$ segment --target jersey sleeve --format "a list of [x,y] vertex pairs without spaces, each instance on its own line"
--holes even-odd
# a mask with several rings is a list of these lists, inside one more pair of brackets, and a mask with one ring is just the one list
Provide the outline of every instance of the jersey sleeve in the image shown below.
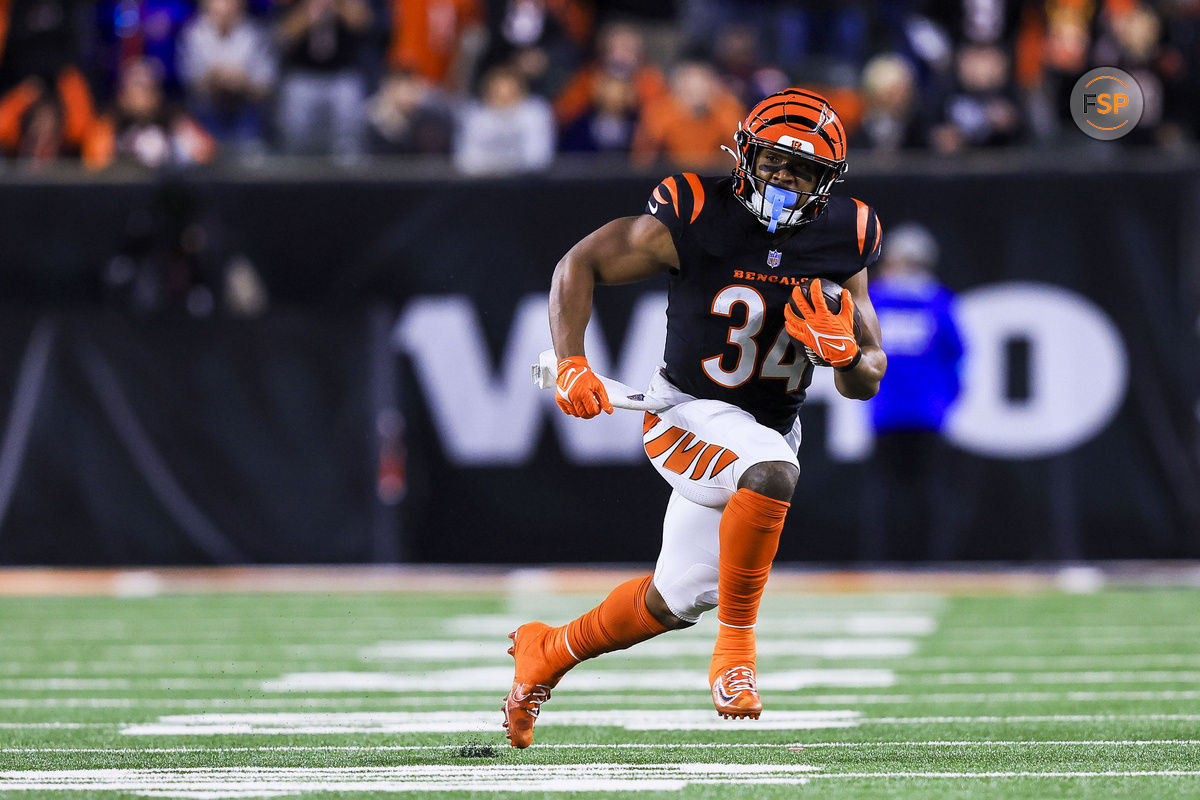
[[861,266],[865,268],[874,264],[879,258],[882,248],[882,227],[877,212],[872,208],[858,199],[854,199],[856,210],[856,236],[858,252],[861,257]]
[[646,204],[645,212],[655,217],[669,229],[677,242],[697,219],[705,206],[705,190],[698,176],[693,173],[683,173],[666,177],[656,186]]
[[883,229],[877,213],[873,208],[870,211],[866,240],[871,243],[870,249],[866,251],[863,266],[868,267],[874,264],[879,258],[882,252],[883,240]]

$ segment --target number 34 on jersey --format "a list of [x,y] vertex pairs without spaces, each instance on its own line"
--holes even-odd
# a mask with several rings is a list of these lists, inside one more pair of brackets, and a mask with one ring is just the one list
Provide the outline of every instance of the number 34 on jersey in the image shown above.
[[[719,385],[731,389],[741,386],[754,377],[757,369],[757,377],[786,380],[788,393],[800,389],[806,371],[810,366],[809,362],[800,356],[785,328],[781,327],[771,340],[771,332],[763,332],[767,304],[762,295],[751,286],[731,285],[720,290],[713,300],[711,310],[714,315],[731,318],[745,316],[745,324],[729,326],[727,341],[737,349],[737,359],[730,370],[722,367],[723,355],[717,354],[701,361],[704,374]],[[760,340],[772,342],[759,366]]]

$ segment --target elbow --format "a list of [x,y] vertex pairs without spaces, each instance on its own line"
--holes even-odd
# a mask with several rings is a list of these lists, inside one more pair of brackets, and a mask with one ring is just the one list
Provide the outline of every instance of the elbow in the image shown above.
[[876,396],[880,388],[883,376],[886,371],[886,357],[881,349],[873,348],[867,352],[857,368],[846,373],[838,374],[835,379],[836,388],[841,395],[849,399],[867,401]]
[[871,399],[878,393],[879,385],[877,381],[870,385],[852,386],[845,387],[841,394],[845,397],[853,400],[866,401]]

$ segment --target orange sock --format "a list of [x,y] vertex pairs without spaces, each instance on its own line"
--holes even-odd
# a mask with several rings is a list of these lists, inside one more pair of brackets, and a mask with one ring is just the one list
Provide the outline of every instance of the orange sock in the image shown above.
[[728,668],[738,665],[755,666],[756,648],[754,628],[760,601],[778,545],[789,503],[773,499],[747,489],[739,489],[728,503],[721,518],[719,530],[718,616],[719,626],[709,677],[710,684]]
[[578,663],[605,653],[627,648],[665,632],[667,628],[651,615],[646,605],[646,594],[652,580],[652,575],[627,581],[618,586],[596,607],[564,626],[555,629],[545,638],[551,645],[552,652],[547,654],[563,672]]

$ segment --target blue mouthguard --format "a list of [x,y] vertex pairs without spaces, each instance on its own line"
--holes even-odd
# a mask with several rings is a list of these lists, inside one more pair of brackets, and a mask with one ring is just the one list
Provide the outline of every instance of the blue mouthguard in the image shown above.
[[784,207],[793,205],[797,202],[799,194],[769,184],[765,187],[764,198],[771,207],[771,214],[768,232],[775,232],[778,226],[778,222]]

